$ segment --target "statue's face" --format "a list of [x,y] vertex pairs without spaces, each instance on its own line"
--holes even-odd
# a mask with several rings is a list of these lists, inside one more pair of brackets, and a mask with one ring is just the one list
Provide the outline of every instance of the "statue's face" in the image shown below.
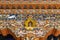
[[29,22],[28,25],[30,28],[32,26],[32,22]]

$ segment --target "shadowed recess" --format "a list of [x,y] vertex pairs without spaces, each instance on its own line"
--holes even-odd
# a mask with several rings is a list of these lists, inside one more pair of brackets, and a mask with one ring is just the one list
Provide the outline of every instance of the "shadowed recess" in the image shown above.
[[5,35],[5,40],[15,40],[13,36],[9,34],[6,36]]
[[0,40],[15,40],[12,35],[8,34],[7,36],[2,36],[4,35],[0,34]]
[[58,38],[52,35],[48,36],[47,40],[58,40]]

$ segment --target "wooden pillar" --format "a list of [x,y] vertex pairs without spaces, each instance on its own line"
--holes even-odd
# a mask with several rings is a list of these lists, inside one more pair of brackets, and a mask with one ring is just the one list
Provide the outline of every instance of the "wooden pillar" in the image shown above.
[[0,33],[1,35],[1,31],[0,29]]
[[60,36],[58,39],[60,40]]
[[60,35],[59,34],[57,38],[59,39],[57,40],[60,40]]

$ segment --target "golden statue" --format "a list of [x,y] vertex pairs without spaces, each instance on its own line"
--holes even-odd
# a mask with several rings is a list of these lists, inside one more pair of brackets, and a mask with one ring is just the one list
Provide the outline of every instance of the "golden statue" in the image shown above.
[[36,25],[36,21],[33,19],[32,18],[30,15],[27,20],[25,22],[25,28],[29,30],[32,30]]

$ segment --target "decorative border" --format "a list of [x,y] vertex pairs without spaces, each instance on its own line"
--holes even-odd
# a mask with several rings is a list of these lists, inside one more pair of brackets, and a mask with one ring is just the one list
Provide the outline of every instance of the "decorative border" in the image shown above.
[[[4,18],[5,17],[6,18],[7,17],[8,19],[6,20],[6,19],[3,19],[3,21],[0,19],[0,28],[2,30],[6,28],[10,29],[16,35],[16,37],[20,37],[21,36],[24,37],[24,35],[26,35],[30,33],[36,35],[36,37],[45,37],[45,36],[49,31],[53,29],[57,29],[57,30],[60,30],[59,28],[60,28],[60,19],[59,18],[60,18],[60,15],[59,14],[20,14],[20,15],[14,15],[14,14],[10,14],[10,15],[1,15],[2,18]],[[25,24],[28,25],[29,22],[31,22],[31,20],[34,26],[34,27],[31,24],[30,26],[25,26]],[[16,17],[17,17],[17,20],[16,20]],[[18,18],[18,16],[20,17]],[[28,23],[26,24],[26,22]],[[43,18],[41,19],[41,18]],[[35,22],[37,22],[35,23]],[[19,18],[20,18],[20,19]],[[13,20],[12,19],[13,19]],[[18,19],[19,19],[19,20]],[[35,21],[34,21],[35,20]],[[28,21],[28,22],[27,21]],[[32,28],[32,29],[31,28]],[[31,29],[31,30],[30,30]]]

